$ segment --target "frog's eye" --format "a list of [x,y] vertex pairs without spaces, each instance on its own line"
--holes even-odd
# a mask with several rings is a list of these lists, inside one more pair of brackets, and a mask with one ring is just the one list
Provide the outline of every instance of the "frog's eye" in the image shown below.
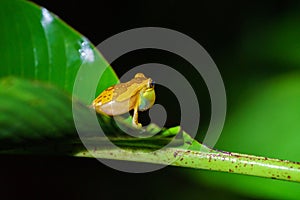
[[154,88],[155,82],[154,81],[150,81],[149,84],[149,88]]

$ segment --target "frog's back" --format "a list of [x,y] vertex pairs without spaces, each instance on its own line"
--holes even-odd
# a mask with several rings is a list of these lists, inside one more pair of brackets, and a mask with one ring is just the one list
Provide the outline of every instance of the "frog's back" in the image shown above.
[[113,100],[120,102],[126,100],[127,100],[133,97],[143,88],[148,85],[148,79],[144,77],[140,77],[138,78],[132,79],[132,80],[125,83],[121,83],[117,85],[115,85],[115,88]]
[[94,101],[94,103],[100,103],[100,105],[103,105],[110,102],[115,101],[119,102],[127,100],[135,96],[147,83],[147,78],[143,77],[139,77],[125,83],[120,83],[110,87],[103,91]]

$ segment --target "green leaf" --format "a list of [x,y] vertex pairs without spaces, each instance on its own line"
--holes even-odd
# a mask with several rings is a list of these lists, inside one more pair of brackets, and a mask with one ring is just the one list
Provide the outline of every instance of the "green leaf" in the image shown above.
[[[75,79],[78,71],[81,67],[90,69],[89,77],[82,77],[82,84],[85,84],[88,90],[89,80],[99,80],[99,74],[103,73],[98,89],[94,95],[98,94],[105,89],[114,84],[119,80],[113,70],[102,56],[86,38],[74,30],[57,17],[44,8],[39,7],[31,2],[16,0],[0,0],[0,28],[1,26],[0,37],[1,42],[0,51],[1,58],[0,69],[0,77],[11,75],[26,78],[44,81],[51,83],[65,90],[70,93],[72,93]],[[87,104],[92,100],[83,95],[78,97]]]
[[[72,104],[72,98],[68,95],[57,88],[49,84],[45,84],[39,81],[30,81],[23,79],[12,77],[0,79],[0,112],[0,149],[4,150],[18,148],[23,145],[33,144],[40,147],[39,143],[52,142],[68,144],[80,143],[73,120]],[[99,123],[109,139],[118,146],[125,147],[159,148],[168,144],[174,139],[171,146],[178,146],[183,144],[182,133],[180,127],[176,127],[168,129],[159,127],[154,124],[151,124],[145,128],[141,129],[133,128],[130,121],[119,118],[115,119],[107,116],[98,115]],[[73,99],[75,105],[73,109],[76,109],[76,113],[81,115],[86,119],[95,111],[82,104],[82,103]],[[87,136],[90,141],[98,145],[102,144],[101,137],[97,137],[97,132],[95,135],[90,134]],[[94,127],[88,124],[83,124],[88,127]],[[125,133],[135,134],[136,137]],[[94,131],[90,130],[91,133]]]
[[[90,80],[97,80],[101,77],[96,76],[103,72],[96,91],[94,96],[118,81],[117,76],[107,62],[87,39],[74,30],[57,17],[47,10],[27,1],[11,0],[4,0],[0,2],[0,25],[3,29],[0,33],[1,43],[1,66],[0,77],[15,76],[50,83],[72,94],[75,79],[80,68],[86,68],[90,69],[89,77],[85,76],[80,77],[84,88],[88,91],[90,87]],[[45,138],[53,138],[63,136],[67,132],[71,133],[76,132],[72,119],[71,110],[71,101],[65,99],[60,103],[59,91],[50,91],[42,85],[37,87],[37,83],[31,83],[21,79],[8,78],[1,81],[1,100],[3,107],[0,116],[0,122],[5,124],[1,127],[2,139],[10,140],[9,144],[18,143],[25,143],[31,140],[37,140]],[[149,147],[160,146],[169,143],[172,138],[181,131],[177,128],[160,130],[160,128],[152,124],[148,127],[147,133],[151,134],[156,133],[153,139],[147,139],[128,137],[120,131],[110,118],[106,118],[106,123],[102,122],[103,127],[107,127],[106,131],[110,139],[121,145],[126,143],[128,145],[145,145]],[[91,103],[91,99],[87,98],[84,93],[77,97],[86,105]],[[125,123],[124,126],[129,130],[131,125]],[[100,122],[106,117],[99,117]],[[18,12],[14,12],[17,8]],[[54,109],[55,113],[50,109]]]
[[[30,81],[12,77],[7,77],[9,78],[0,79],[0,130],[0,149],[5,150],[22,146],[22,145],[48,143],[55,140],[65,142],[69,139],[78,138],[73,122],[71,98],[64,92],[49,84],[43,84],[39,81]],[[74,104],[82,110],[86,107],[78,102]]]

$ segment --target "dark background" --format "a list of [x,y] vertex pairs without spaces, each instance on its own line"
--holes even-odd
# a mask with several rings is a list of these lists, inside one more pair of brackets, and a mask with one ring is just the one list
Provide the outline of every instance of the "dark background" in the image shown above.
[[[263,29],[265,24],[269,24],[286,13],[295,11],[299,3],[290,1],[187,1],[171,0],[123,1],[73,1],[68,3],[64,1],[49,1],[35,0],[34,2],[46,8],[57,15],[63,20],[90,40],[95,45],[113,35],[132,28],[151,26],[170,28],[181,32],[191,37],[200,43],[211,56],[217,65],[222,75],[227,90],[228,104],[228,113],[234,111],[235,100],[240,91],[253,86],[253,81],[258,81],[266,77],[282,73],[281,63],[277,63],[272,70],[261,67],[273,62],[269,60],[261,60],[254,65],[249,60],[259,59],[253,54],[245,54],[241,53],[243,42],[242,38],[257,29]],[[21,156],[16,158],[8,156],[3,158],[6,162],[2,164],[3,176],[1,181],[5,184],[9,196],[28,194],[43,198],[47,196],[70,199],[114,198],[159,199],[253,199],[256,198],[243,196],[232,191],[206,186],[205,182],[191,178],[191,174],[197,170],[168,167],[155,172],[143,174],[129,174],[110,169],[94,159],[89,159],[62,157],[31,157]],[[183,61],[179,60],[173,55],[156,51],[143,51],[126,55],[112,64],[118,75],[124,73],[130,66],[155,61],[170,65],[181,65]],[[199,88],[199,94],[205,96],[201,102],[204,117],[202,125],[204,131],[209,117],[209,100],[204,86],[194,86]],[[170,126],[176,123],[176,118],[168,122]],[[6,171],[14,171],[14,175],[6,174]]]

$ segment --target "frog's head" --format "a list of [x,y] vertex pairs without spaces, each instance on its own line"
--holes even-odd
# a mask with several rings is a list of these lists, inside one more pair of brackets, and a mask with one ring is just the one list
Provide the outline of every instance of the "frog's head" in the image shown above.
[[155,82],[150,78],[148,78],[142,73],[137,73],[134,77],[134,83],[135,81],[138,86],[141,86],[140,89],[143,93],[144,92],[155,90],[154,89]]
[[147,96],[151,93],[152,95],[154,92],[154,90],[155,82],[150,78],[147,79],[147,85],[146,83],[144,87],[141,91],[142,93]]

